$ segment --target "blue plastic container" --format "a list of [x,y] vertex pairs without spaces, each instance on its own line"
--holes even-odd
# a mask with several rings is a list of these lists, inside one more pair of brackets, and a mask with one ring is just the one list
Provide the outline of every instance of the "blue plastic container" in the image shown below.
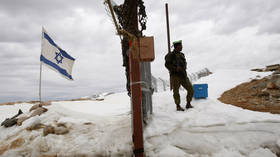
[[194,94],[194,98],[198,99],[203,98],[207,98],[208,96],[208,84],[193,84]]

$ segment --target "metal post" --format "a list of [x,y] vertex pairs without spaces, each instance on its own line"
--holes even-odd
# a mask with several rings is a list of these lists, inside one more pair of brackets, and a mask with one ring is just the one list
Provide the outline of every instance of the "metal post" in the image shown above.
[[[39,88],[39,96],[40,104],[42,100],[41,99],[41,86],[42,78],[41,80],[42,76],[42,63],[40,58],[40,73]],[[43,32],[44,28],[42,27],[41,43],[41,55],[42,55],[43,41],[44,36]]]
[[[168,3],[165,3],[166,17],[167,32],[168,47],[168,53],[172,52],[171,51],[170,44],[170,33],[169,20],[168,5]],[[170,85],[170,90],[172,90],[172,84],[171,79],[169,79]],[[168,77],[171,78],[171,76]]]
[[42,70],[42,64],[40,60],[40,74],[39,87],[39,98],[41,104],[41,84]]
[[152,87],[154,88],[154,92],[158,92],[158,89],[157,80],[152,74],[151,78],[152,76]]
[[152,82],[151,67],[150,62],[141,62],[140,66],[141,68],[141,72],[142,88],[142,98],[143,96],[142,103],[142,107],[144,123],[146,123],[148,119],[150,114],[152,114],[152,97],[153,91],[152,86]]
[[170,43],[170,35],[169,20],[168,5],[168,3],[165,4],[166,14],[166,18],[167,32],[168,47],[168,53],[171,52]]

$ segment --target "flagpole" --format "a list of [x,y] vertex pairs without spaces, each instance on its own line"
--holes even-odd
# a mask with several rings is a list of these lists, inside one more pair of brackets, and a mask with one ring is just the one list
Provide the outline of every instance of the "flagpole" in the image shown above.
[[41,75],[42,71],[42,64],[40,60],[40,76],[39,89],[39,99],[41,104],[41,77],[42,73]]
[[[40,58],[40,74],[39,87],[39,98],[41,104],[41,85],[42,71],[42,63]],[[42,48],[43,44],[42,46],[43,42],[42,43],[43,35],[43,29],[44,29],[42,26],[42,31],[41,44],[41,56],[42,54]]]

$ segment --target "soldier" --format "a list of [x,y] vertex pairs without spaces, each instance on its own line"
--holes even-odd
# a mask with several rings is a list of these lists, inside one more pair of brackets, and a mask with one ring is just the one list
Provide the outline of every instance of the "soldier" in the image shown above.
[[173,95],[177,110],[178,111],[184,111],[184,110],[180,105],[180,98],[179,89],[181,85],[186,89],[188,93],[186,98],[187,100],[186,109],[191,108],[192,108],[191,101],[194,93],[192,85],[188,77],[187,78],[186,67],[187,65],[186,60],[184,55],[181,51],[183,47],[182,46],[182,40],[177,41],[173,42],[174,49],[173,51],[168,53],[165,57],[165,67],[169,70],[170,76],[170,86],[172,90],[173,88]]

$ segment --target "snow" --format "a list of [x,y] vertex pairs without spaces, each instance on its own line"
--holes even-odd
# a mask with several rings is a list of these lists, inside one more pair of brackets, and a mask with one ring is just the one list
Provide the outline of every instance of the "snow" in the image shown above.
[[[262,77],[271,73],[259,73],[240,69],[238,70],[220,70],[214,71],[212,75],[203,78],[193,83],[207,83],[209,95],[208,99],[194,99],[192,102],[193,108],[183,112],[176,111],[171,91],[154,93],[153,98],[153,114],[148,121],[148,125],[144,127],[144,146],[146,156],[157,157],[270,157],[276,157],[280,152],[280,116],[276,114],[265,113],[252,111],[221,103],[217,99],[224,91],[230,89],[239,84],[254,79],[258,74]],[[42,155],[73,156],[131,156],[133,145],[131,135],[131,125],[130,100],[126,93],[117,93],[105,96],[103,101],[92,100],[84,101],[64,101],[52,102],[52,106],[45,106],[49,110],[42,115],[31,118],[25,121],[22,126],[15,126],[8,128],[0,127],[0,151],[3,146],[10,145],[13,141],[19,138],[23,138],[24,142],[22,146],[9,149],[0,156],[27,156],[36,157]],[[50,134],[44,137],[41,129],[30,131],[25,130],[27,127],[37,123],[54,126],[58,123],[64,123],[70,130],[69,134],[61,135]],[[0,106],[0,121],[2,122],[6,118],[15,115],[20,108],[26,114],[32,105],[25,103],[7,106]],[[180,91],[182,105],[185,104],[186,91]]]

